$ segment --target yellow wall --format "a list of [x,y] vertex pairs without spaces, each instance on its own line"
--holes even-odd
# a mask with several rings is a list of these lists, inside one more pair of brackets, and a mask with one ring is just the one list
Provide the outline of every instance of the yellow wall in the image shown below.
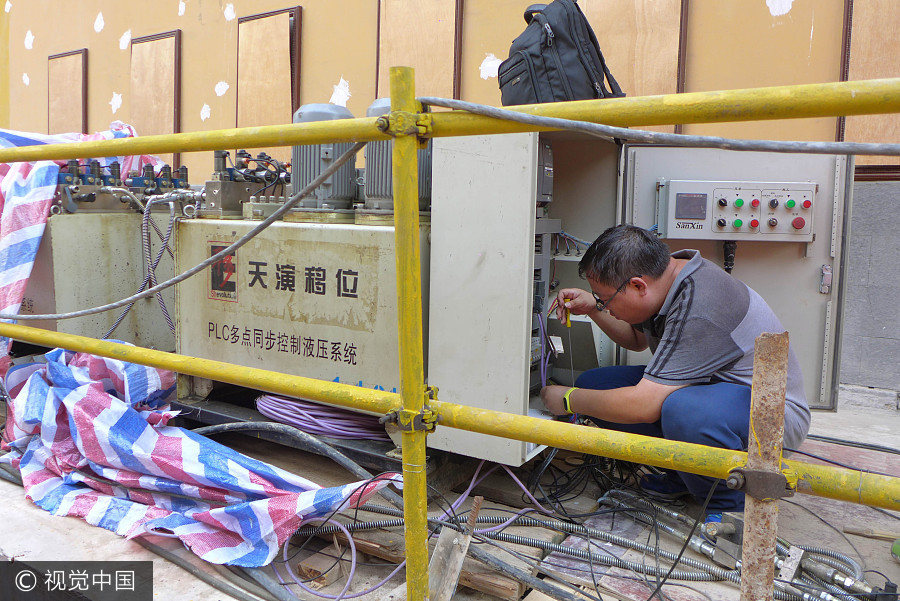
[[[47,132],[47,56],[88,47],[88,130],[103,130],[115,119],[130,122],[130,49],[120,49],[120,39],[129,29],[132,38],[178,29],[182,31],[181,131],[196,131],[236,126],[237,27],[239,17],[301,5],[300,103],[327,102],[341,77],[350,83],[349,110],[360,117],[375,98],[376,82],[381,81],[380,95],[387,95],[383,73],[392,63],[416,63],[424,92],[450,94],[456,0],[430,0],[424,9],[421,0],[287,0],[166,0],[82,0],[75,11],[61,9],[69,4],[54,0],[12,1],[10,14],[1,13],[0,44],[8,26],[8,54],[0,60],[0,80],[8,84],[8,90],[0,89],[0,124],[9,112],[8,127],[28,131]],[[672,93],[676,91],[679,38],[682,34],[686,48],[685,91],[695,91],[834,81],[840,80],[844,0],[690,0],[686,31],[680,32],[681,0],[579,0],[597,35],[611,70],[629,96]],[[496,75],[483,77],[482,66],[492,54],[498,61],[506,58],[510,42],[526,26],[521,14],[533,0],[465,0],[463,4],[460,92],[463,99],[499,105]],[[788,139],[834,140],[836,119],[814,119],[798,121],[686,126],[685,133]],[[211,166],[209,152],[181,157],[192,170],[191,180],[200,182]],[[122,94],[122,107],[114,115],[110,103],[114,93]],[[218,82],[227,82],[229,89],[219,97],[214,90]],[[28,30],[34,35],[33,48],[26,50],[24,42]],[[93,28],[99,12],[105,24],[99,33]],[[868,30],[865,35],[875,48],[881,42]],[[210,106],[210,118],[201,120],[202,105]],[[232,6],[235,19],[226,19],[226,7]],[[789,7],[785,14],[774,14],[778,5]],[[380,45],[378,27],[379,11],[382,18]],[[379,70],[376,60],[379,50],[383,61]]]
[[[77,10],[60,11],[61,2],[46,0],[15,1],[10,12],[10,64],[15,66],[9,74],[11,111],[10,128],[26,131],[47,132],[47,56],[84,47],[88,47],[88,130],[105,130],[113,120],[130,121],[130,46],[120,50],[120,39],[129,29],[133,38],[182,29],[182,62],[181,131],[199,131],[234,127],[236,123],[237,29],[240,17],[296,6],[300,3],[281,0],[235,0],[230,3],[199,0],[185,0],[183,17],[178,15],[179,1],[131,0],[125,3],[109,0],[80,1]],[[300,103],[327,102],[342,77],[350,83],[351,97],[347,106],[356,115],[362,115],[374,98],[377,3],[372,0],[307,0],[302,3],[301,26],[301,84]],[[182,160],[192,170],[191,180],[200,181],[212,168],[210,153],[182,154]],[[122,95],[122,106],[113,114],[110,102],[115,92]],[[104,28],[98,33],[93,29],[98,13],[103,13]],[[32,50],[25,49],[24,39],[30,29],[34,37]],[[230,86],[221,97],[214,90],[220,81]],[[225,7],[232,3],[236,17],[226,21]],[[210,106],[210,117],[204,121],[200,118],[203,104]],[[30,85],[23,84],[22,75],[27,73]]]
[[[9,52],[2,52],[0,55],[0,127],[9,128],[9,96],[8,89],[10,80],[9,61]],[[6,12],[0,14],[0,48],[9,48],[9,21]]]

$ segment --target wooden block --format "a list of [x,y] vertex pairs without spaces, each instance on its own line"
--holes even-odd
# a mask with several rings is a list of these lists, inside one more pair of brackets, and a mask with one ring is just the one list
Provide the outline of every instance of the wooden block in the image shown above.
[[317,553],[300,561],[297,566],[297,570],[300,577],[305,580],[309,580],[307,585],[317,590],[335,582],[342,576],[341,561],[336,558]]

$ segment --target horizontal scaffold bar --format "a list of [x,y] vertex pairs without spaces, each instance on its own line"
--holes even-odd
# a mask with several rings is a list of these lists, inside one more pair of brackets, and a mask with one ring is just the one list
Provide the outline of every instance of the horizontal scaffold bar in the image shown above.
[[[846,116],[900,112],[900,78],[703,92],[516,106],[508,109],[535,115],[580,120],[622,127]],[[66,159],[218,150],[232,148],[271,147],[332,142],[353,142],[391,139],[377,125],[378,117],[241,128],[200,132],[147,136],[111,140],[0,149],[0,163],[54,159]],[[549,129],[455,111],[431,113],[432,137],[538,131]]]
[[[746,465],[747,453],[569,424],[433,400],[428,406],[437,416],[439,426],[450,427],[592,454],[725,479],[731,469]],[[399,394],[365,389],[347,385],[230,364],[18,325],[0,323],[0,335],[43,346],[65,348],[263,390],[378,413],[387,413],[400,408]],[[844,468],[785,460],[785,472],[802,493],[900,511],[900,478]]]
[[385,414],[400,408],[400,394],[384,391],[380,391],[349,385],[193,357],[104,340],[0,322],[0,336],[7,337],[46,347],[67,349],[143,365],[288,396],[299,397],[380,414]]

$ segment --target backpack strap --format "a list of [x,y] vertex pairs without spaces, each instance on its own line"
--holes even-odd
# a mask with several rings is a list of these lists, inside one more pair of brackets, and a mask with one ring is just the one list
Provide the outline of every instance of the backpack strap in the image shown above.
[[546,4],[534,4],[527,7],[524,13],[524,17],[526,24],[530,24],[532,20],[535,13],[539,13],[543,11],[547,6]]

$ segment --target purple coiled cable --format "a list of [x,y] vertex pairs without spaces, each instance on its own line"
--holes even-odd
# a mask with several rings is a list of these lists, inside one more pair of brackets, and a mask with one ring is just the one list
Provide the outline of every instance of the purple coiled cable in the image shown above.
[[298,399],[289,399],[273,395],[265,394],[257,398],[256,405],[259,412],[269,418],[279,422],[293,426],[309,434],[341,439],[357,439],[387,441],[391,440],[376,417]]

